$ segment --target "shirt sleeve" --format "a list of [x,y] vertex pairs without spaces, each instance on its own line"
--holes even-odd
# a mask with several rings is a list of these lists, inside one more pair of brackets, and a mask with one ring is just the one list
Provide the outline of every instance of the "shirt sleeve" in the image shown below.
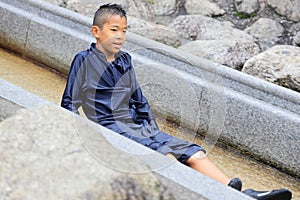
[[152,120],[154,120],[154,116],[152,114],[148,101],[145,96],[144,96],[136,78],[135,72],[133,68],[131,68],[131,74],[132,88],[133,92],[131,97],[130,104],[131,104],[133,109],[135,110],[136,114],[137,121],[147,120],[149,122]]
[[61,106],[72,112],[79,114],[78,108],[82,105],[82,99],[83,79],[84,75],[83,71],[84,67],[81,66],[84,64],[84,56],[80,54],[77,54],[73,60],[71,66],[68,77],[65,89],[62,97]]

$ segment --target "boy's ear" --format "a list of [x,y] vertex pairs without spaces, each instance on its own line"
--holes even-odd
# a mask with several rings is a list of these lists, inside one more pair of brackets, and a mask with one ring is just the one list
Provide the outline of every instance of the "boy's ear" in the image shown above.
[[97,26],[93,25],[91,28],[91,32],[92,34],[95,38],[99,38],[100,37],[99,34],[100,28]]

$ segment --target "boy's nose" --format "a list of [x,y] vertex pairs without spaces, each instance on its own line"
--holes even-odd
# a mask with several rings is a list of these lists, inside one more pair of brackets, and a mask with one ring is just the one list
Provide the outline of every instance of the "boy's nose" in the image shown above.
[[117,40],[118,39],[121,39],[125,37],[125,33],[121,32],[118,32],[116,35]]

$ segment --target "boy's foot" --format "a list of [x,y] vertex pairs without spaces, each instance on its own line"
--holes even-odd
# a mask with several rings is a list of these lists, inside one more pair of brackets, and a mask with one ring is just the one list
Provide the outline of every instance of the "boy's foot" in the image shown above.
[[228,183],[228,187],[229,186],[239,191],[241,191],[242,187],[242,181],[238,178],[233,178],[235,179],[230,179],[232,180]]
[[267,191],[256,191],[252,189],[246,189],[248,190],[244,190],[243,193],[256,199],[261,200],[290,200],[292,196],[292,195],[291,191],[287,190],[288,189],[283,189]]

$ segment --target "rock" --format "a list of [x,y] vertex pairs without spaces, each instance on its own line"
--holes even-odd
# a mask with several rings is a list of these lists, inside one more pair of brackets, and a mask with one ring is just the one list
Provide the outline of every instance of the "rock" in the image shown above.
[[245,29],[245,32],[251,35],[257,39],[260,46],[262,50],[265,50],[275,45],[280,39],[283,34],[284,30],[284,29],[280,23],[271,19],[265,18],[260,18],[251,26]]
[[41,108],[33,110],[23,110],[14,116],[3,121],[0,125],[0,144],[1,160],[0,167],[1,171],[0,186],[0,194],[3,195],[1,199],[89,199],[93,200],[100,199],[141,199],[174,199],[172,195],[169,191],[156,177],[153,173],[136,174],[132,173],[126,173],[114,170],[111,160],[120,167],[126,169],[138,170],[148,168],[142,162],[126,153],[113,147],[96,129],[81,118],[79,118],[64,110],[54,107],[45,106]]
[[237,12],[243,14],[247,16],[249,16],[254,13],[256,13],[259,9],[259,4],[258,0],[243,0],[239,2],[236,1],[236,6]]
[[300,20],[299,22],[292,25],[288,31],[291,35],[295,36],[300,30]]
[[182,38],[178,32],[166,26],[161,25],[152,23],[144,20],[133,17],[128,16],[128,25],[129,29],[128,30],[132,32],[140,35],[145,37],[165,44],[170,46],[177,47],[181,45],[185,42],[184,38]]
[[293,39],[292,38],[293,42],[293,45],[298,46],[300,46],[300,22],[297,23],[292,25],[288,31],[291,36]]
[[235,39],[239,39],[243,40],[254,41],[253,37],[243,31],[224,25],[219,21],[212,18],[201,15],[188,15],[184,16],[180,16],[175,19],[168,27],[175,29],[181,34],[185,36],[194,40],[214,40]]
[[179,49],[210,60],[214,62],[222,64],[232,68],[240,70],[246,61],[253,56],[259,53],[260,50],[257,44],[253,42],[249,42],[242,40],[235,40],[199,40],[192,42],[190,42],[180,47]]
[[149,0],[148,2],[151,6],[153,10],[154,15],[158,15],[158,16],[162,15],[164,16],[171,15],[175,13],[177,9],[176,4],[176,0]]
[[257,77],[264,79],[268,81],[291,89],[299,92],[300,90],[300,48],[292,46],[286,45],[277,45],[253,57],[246,62],[242,71]]
[[225,13],[225,11],[218,6],[219,5],[208,0],[202,0],[200,4],[199,1],[195,0],[186,0],[185,4],[184,5],[185,8],[187,13],[190,14],[199,14],[207,16],[216,16],[221,15]]
[[121,5],[127,13],[128,15],[148,20],[152,20],[153,16],[152,10],[148,3],[146,1],[132,0],[134,1],[124,0],[112,0],[114,1],[108,0],[103,0],[100,2],[97,0],[91,0],[87,1],[83,0],[68,0],[66,8],[70,9],[87,16],[92,17],[93,17],[95,12],[101,5],[109,3],[116,3]]
[[300,21],[300,1],[296,0],[268,0],[268,5],[274,9],[277,13],[283,16],[288,18],[288,19],[293,21],[296,22]]
[[123,8],[126,8],[127,15],[142,19],[150,21],[153,21],[154,19],[153,9],[152,8],[150,4],[149,6],[148,0],[127,0],[126,7]]
[[293,41],[294,45],[300,46],[300,30],[295,36]]

